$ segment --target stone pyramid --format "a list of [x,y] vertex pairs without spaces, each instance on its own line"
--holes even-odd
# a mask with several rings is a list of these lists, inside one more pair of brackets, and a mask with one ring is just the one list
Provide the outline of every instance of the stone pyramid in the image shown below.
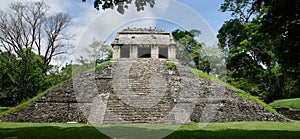
[[284,121],[283,118],[268,111],[262,106],[249,100],[241,99],[236,92],[224,86],[214,82],[208,79],[196,77],[188,68],[178,65],[171,67],[166,65],[166,60],[146,58],[148,59],[125,60],[110,64],[92,71],[80,74],[69,81],[48,92],[28,107],[19,111],[4,115],[0,117],[1,121],[22,122],[73,122],[99,124],[138,123],[186,124],[193,122],[221,122],[244,121]]

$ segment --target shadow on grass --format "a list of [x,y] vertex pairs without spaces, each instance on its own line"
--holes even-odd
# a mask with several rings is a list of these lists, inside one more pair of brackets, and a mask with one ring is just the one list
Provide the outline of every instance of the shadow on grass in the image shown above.
[[[69,127],[65,128],[57,127],[45,126],[47,127],[28,127],[12,128],[8,128],[0,127],[0,138],[3,139],[7,138],[34,139],[41,139],[39,138],[48,139],[61,139],[59,138],[68,139],[73,139],[82,138],[91,139],[95,138],[100,139],[106,139],[111,138],[100,132],[95,128],[91,126],[73,127]],[[274,139],[279,138],[298,138],[300,134],[300,131],[295,131],[257,130],[245,130],[229,129],[224,130],[211,131],[203,130],[178,130],[169,135],[164,139],[180,139],[185,138],[189,139],[208,138],[241,138],[245,139],[249,138],[258,138],[262,139],[266,138],[270,138]],[[157,135],[167,132],[171,133],[173,131],[166,129],[154,129],[130,127],[118,127],[115,126],[111,127],[101,128],[100,130],[105,132],[112,131],[117,135],[113,138],[129,138],[143,139],[147,138],[152,139],[159,137]]]
[[199,130],[197,131],[177,131],[165,138],[168,139],[179,139],[183,138],[192,139],[199,139],[197,138],[206,139],[222,139],[226,138],[231,139],[277,139],[292,139],[299,138],[300,132],[300,131],[282,131],[256,130],[246,130],[230,129],[226,129],[228,130],[210,131]]
[[47,126],[45,127],[30,127],[10,128],[4,128],[0,127],[0,139],[7,138],[31,139],[66,139],[87,138],[99,138],[101,139],[110,138],[105,135],[101,133],[96,129],[93,127],[88,126],[78,127],[70,127],[64,128]]

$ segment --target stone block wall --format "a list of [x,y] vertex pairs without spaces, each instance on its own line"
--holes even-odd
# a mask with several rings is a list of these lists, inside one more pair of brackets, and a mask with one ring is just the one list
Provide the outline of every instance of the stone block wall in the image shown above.
[[166,67],[165,60],[157,59],[137,59],[120,61],[115,64],[103,67],[91,72],[83,73],[62,85],[50,91],[27,108],[0,117],[1,121],[24,122],[71,122],[71,121],[83,123],[105,123],[109,124],[120,123],[149,123],[184,124],[192,122],[221,122],[244,121],[284,121],[284,119],[266,110],[260,105],[238,97],[236,92],[226,87],[207,79],[195,77],[185,66]]
[[288,108],[275,108],[277,112],[281,114],[290,119],[295,120],[300,120],[300,110],[292,110]]

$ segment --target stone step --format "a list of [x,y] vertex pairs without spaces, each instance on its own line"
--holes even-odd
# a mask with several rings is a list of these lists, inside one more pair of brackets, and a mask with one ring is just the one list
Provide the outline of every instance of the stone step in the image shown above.
[[[170,102],[174,103],[174,97],[161,96],[154,96],[148,97],[153,91],[165,93],[167,87],[171,82],[167,81],[161,84],[159,83],[152,87],[150,82],[151,76],[157,74],[161,76],[168,76],[166,66],[164,61],[153,60],[146,60],[126,61],[122,61],[118,62],[115,69],[113,73],[114,78],[113,83],[113,89],[116,91],[133,91],[124,94],[124,92],[118,93],[119,99],[112,97],[108,100],[108,104],[106,112],[106,115],[104,119],[104,123],[114,123],[118,120],[118,123],[146,123],[163,122],[174,123],[175,121],[174,116],[168,116],[164,113],[170,113]],[[122,101],[121,97],[130,98],[129,104],[124,105],[123,103],[119,103]],[[179,82],[177,83],[178,89],[180,84],[180,80],[175,78],[170,78],[174,82]],[[152,108],[156,108],[155,110],[151,109],[144,108],[141,106],[152,106]],[[161,100],[160,104],[154,100]],[[158,72],[156,71],[166,71],[164,72]]]

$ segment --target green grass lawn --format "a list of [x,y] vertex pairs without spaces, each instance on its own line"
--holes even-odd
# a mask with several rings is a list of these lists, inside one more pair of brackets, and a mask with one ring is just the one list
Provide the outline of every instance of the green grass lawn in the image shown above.
[[7,107],[0,107],[0,113],[1,113],[6,111],[10,109]]
[[[204,128],[199,128],[197,123],[189,125],[184,125],[165,138],[168,139],[188,139],[192,138],[196,139],[201,138],[257,138],[272,138],[270,139],[279,138],[299,138],[300,132],[300,121],[294,121],[290,122],[279,123],[275,122],[241,122],[219,123],[210,123]],[[87,138],[85,139],[96,138],[109,138],[109,137],[100,132],[94,127],[92,125],[80,124],[47,123],[6,123],[0,122],[0,139],[11,138],[24,138],[33,139],[37,138],[50,139],[57,139],[59,138],[68,139]],[[152,133],[150,138],[154,138],[156,134],[166,131],[171,130],[173,125],[97,125],[97,128],[99,128],[103,131],[107,130],[111,130],[115,131],[119,136],[115,138],[142,138],[141,133]],[[133,131],[137,135],[132,135]]]
[[275,101],[269,104],[271,106],[275,108],[289,108],[295,110],[300,110],[300,98],[296,98],[292,99],[284,99]]

